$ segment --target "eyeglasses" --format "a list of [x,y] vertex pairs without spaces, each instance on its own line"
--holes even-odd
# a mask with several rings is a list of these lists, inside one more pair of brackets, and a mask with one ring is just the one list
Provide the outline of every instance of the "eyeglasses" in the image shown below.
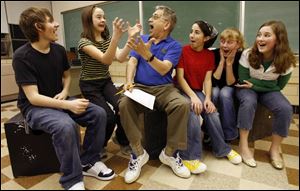
[[168,21],[168,19],[164,18],[163,15],[159,15],[155,14],[150,17],[151,18],[154,20],[157,20],[161,18],[165,20],[166,21]]

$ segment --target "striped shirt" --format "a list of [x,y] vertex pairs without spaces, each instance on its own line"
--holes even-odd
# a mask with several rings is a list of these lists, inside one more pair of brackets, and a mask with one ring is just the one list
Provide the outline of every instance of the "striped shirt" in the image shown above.
[[78,50],[80,58],[81,58],[82,68],[80,76],[80,80],[89,80],[106,79],[110,78],[109,67],[109,65],[104,64],[93,58],[87,54],[83,51],[82,50],[83,47],[89,45],[93,45],[104,53],[105,53],[108,48],[111,41],[111,37],[107,40],[105,40],[97,42],[93,42],[90,40],[86,38],[81,38],[78,43]]

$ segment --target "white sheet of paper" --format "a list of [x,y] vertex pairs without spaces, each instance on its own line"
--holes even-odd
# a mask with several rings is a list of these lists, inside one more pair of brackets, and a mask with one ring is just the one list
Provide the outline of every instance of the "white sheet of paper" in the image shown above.
[[132,92],[128,91],[125,91],[124,94],[128,97],[137,102],[152,110],[153,110],[155,100],[155,96],[152,95],[141,90],[137,89],[132,89]]

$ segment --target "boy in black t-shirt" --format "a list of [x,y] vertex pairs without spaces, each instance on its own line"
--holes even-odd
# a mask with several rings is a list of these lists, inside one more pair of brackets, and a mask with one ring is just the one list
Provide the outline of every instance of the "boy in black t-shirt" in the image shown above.
[[[99,154],[103,147],[105,137],[106,115],[104,109],[91,103],[86,99],[80,99],[68,98],[68,93],[71,80],[70,71],[70,67],[68,63],[65,48],[53,42],[57,40],[56,32],[59,25],[53,19],[53,17],[47,9],[30,7],[21,14],[20,21],[20,26],[24,34],[30,42],[22,46],[14,53],[13,62],[13,66],[15,73],[16,81],[19,87],[18,106],[30,127],[35,130],[41,130],[51,134],[56,153],[61,165],[60,168],[62,175],[60,182],[65,189],[78,190],[84,189],[83,179],[83,175],[92,176],[102,180],[111,180],[115,175],[114,171],[108,168],[100,160]],[[83,144],[83,152],[80,153],[80,144],[76,127],[76,123],[87,128]]]

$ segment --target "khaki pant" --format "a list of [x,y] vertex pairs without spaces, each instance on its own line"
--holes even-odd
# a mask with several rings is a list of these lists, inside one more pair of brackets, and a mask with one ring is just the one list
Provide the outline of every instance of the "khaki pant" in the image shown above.
[[[155,104],[155,108],[162,111],[166,112],[168,116],[167,135],[167,143],[166,147],[170,147],[173,151],[180,150],[185,150],[187,146],[187,128],[188,118],[190,110],[190,104],[187,99],[182,96],[177,88],[175,88],[173,84],[164,85],[156,86],[145,86],[140,84],[136,84],[135,88],[142,90],[150,94],[156,96]],[[119,108],[120,112],[121,122],[126,134],[129,141],[131,145],[141,145],[142,135],[141,131],[139,128],[139,115],[149,108],[147,108],[136,102],[124,95],[123,94],[119,101]]]

